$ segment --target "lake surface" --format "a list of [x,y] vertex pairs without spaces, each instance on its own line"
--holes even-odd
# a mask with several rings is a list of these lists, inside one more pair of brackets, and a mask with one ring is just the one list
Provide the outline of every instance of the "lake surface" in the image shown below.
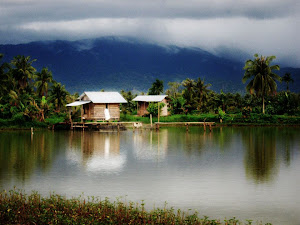
[[214,128],[212,132],[204,132],[202,127],[191,127],[188,132],[183,128],[164,128],[159,131],[139,130],[130,130],[119,132],[103,132],[35,131],[33,135],[28,131],[0,131],[0,189],[10,189],[15,186],[30,193],[33,189],[48,197],[51,192],[64,195],[68,197],[89,196],[109,197],[113,202],[118,196],[127,201],[138,201],[145,200],[146,208],[163,207],[166,201],[169,207],[180,208],[184,210],[197,210],[201,216],[206,215],[212,218],[228,219],[234,216],[242,220],[251,219],[255,221],[270,222],[274,224],[300,224],[300,128],[294,127],[230,127]]

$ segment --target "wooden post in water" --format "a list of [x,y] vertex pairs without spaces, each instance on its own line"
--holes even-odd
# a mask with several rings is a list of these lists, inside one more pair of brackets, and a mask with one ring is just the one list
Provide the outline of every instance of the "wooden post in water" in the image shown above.
[[73,127],[73,123],[71,115],[71,107],[69,107],[69,117],[71,125],[70,123],[70,128],[72,131]]
[[83,122],[83,105],[81,105],[81,122]]
[[186,131],[188,131],[189,130],[188,123],[184,124],[186,125]]
[[204,127],[204,131],[206,131],[206,126],[205,122],[203,123]]
[[152,114],[150,114],[150,118],[151,130],[153,126],[152,125]]
[[159,122],[160,114],[159,101],[158,104],[158,124]]
[[210,132],[212,131],[212,127],[210,122],[209,126]]

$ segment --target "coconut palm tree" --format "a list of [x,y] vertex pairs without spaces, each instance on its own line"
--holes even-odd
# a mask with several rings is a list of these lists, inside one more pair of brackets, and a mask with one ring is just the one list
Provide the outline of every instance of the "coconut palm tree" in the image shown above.
[[182,85],[184,88],[182,97],[185,99],[185,106],[186,114],[189,110],[190,111],[195,108],[194,106],[195,101],[194,96],[195,98],[195,92],[194,88],[196,83],[194,83],[196,82],[192,79],[187,78],[186,80],[182,81]]
[[158,79],[156,79],[156,80],[152,85],[148,92],[149,95],[161,95],[159,94],[163,93],[164,88],[163,81]]
[[280,69],[279,65],[270,65],[272,61],[277,58],[274,56],[263,57],[265,56],[258,57],[258,53],[254,55],[255,59],[253,60],[247,60],[243,69],[245,70],[244,76],[242,80],[244,84],[247,80],[251,79],[249,83],[247,84],[246,89],[250,94],[254,94],[261,97],[262,101],[262,107],[263,115],[265,112],[265,97],[270,94],[275,94],[277,87],[276,80],[281,81],[281,77],[274,73],[273,70],[278,70]]
[[290,81],[292,84],[294,81],[291,76],[291,73],[288,72],[286,73],[285,74],[282,78],[281,80],[287,84],[287,91],[289,91],[289,85]]
[[194,89],[195,91],[195,96],[197,103],[197,110],[200,110],[204,103],[205,102],[207,101],[210,90],[208,88],[212,85],[210,84],[205,84],[204,82],[204,78],[202,81],[201,78],[198,78],[195,83]]
[[37,88],[37,92],[39,96],[40,97],[44,96],[48,97],[47,96],[49,85],[53,80],[52,74],[51,71],[48,70],[48,68],[43,68],[40,73],[39,71],[35,76],[36,80],[35,84]]
[[[9,84],[9,75],[8,71],[10,67],[8,63],[2,63],[4,64],[0,64],[0,95],[4,95],[5,93],[5,92],[9,91],[9,88],[7,87],[11,86]],[[3,56],[3,54],[0,54],[0,61],[2,60]]]
[[29,55],[28,57],[17,55],[19,56],[14,57],[14,58],[11,62],[12,66],[13,64],[13,68],[12,72],[13,76],[16,80],[18,83],[19,92],[22,90],[26,89],[26,88],[33,77],[36,70],[31,64],[37,60],[31,60]]
[[66,98],[68,94],[69,93],[65,90],[65,86],[63,85],[62,87],[61,83],[54,83],[54,85],[52,87],[50,97],[51,101],[55,104],[56,108],[57,111],[60,112],[60,108],[66,103]]

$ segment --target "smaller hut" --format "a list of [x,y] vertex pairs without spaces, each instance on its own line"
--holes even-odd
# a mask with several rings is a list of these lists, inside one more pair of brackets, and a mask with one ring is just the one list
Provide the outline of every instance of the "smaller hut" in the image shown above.
[[81,117],[82,121],[85,120],[91,120],[95,121],[102,120],[102,121],[107,120],[120,120],[120,103],[128,103],[122,96],[122,95],[117,92],[84,92],[75,102],[65,105],[69,107],[76,106],[81,106]]
[[165,105],[161,110],[161,116],[167,116],[169,115],[168,110],[168,103],[167,98],[166,100],[167,95],[140,95],[138,96],[131,101],[137,101],[137,115],[142,116],[143,116],[149,113],[147,110],[147,108],[149,105],[149,103],[154,102],[158,103],[161,102],[165,104]]

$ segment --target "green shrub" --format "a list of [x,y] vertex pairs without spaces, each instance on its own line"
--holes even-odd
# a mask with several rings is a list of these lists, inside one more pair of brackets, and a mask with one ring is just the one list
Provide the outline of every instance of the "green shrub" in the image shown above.
[[24,115],[22,114],[24,113],[17,113],[13,115],[12,120],[13,124],[17,125],[21,125],[25,123],[26,121],[26,119]]

